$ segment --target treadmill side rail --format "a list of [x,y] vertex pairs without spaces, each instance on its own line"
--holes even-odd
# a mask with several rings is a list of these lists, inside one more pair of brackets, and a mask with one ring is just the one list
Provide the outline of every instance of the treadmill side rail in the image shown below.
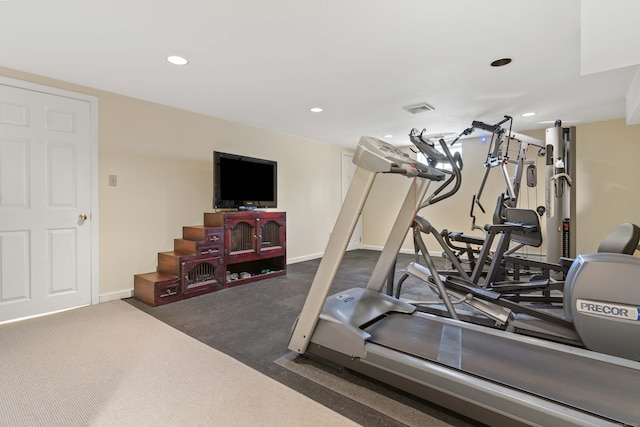
[[[372,343],[367,343],[367,357],[354,363],[365,365],[372,369],[383,370],[396,376],[407,391],[407,381],[411,381],[420,393],[413,389],[412,393],[470,416],[475,416],[468,411],[471,403],[475,407],[489,409],[494,415],[484,414],[484,422],[506,424],[520,421],[523,425],[554,426],[591,426],[595,427],[616,426],[620,424],[544,399],[473,376],[413,357]],[[434,397],[434,393],[442,392],[446,402],[438,402]],[[351,366],[349,367],[357,371],[368,370]],[[504,417],[500,422],[493,417]]]

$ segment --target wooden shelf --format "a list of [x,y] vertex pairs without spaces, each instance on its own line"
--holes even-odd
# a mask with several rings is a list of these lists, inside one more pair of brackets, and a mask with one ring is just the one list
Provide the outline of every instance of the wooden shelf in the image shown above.
[[286,212],[266,212],[252,211],[250,212],[221,212],[204,214],[204,225],[184,226],[182,238],[174,238],[174,251],[158,252],[157,271],[149,273],[134,275],[134,297],[148,304],[155,306],[222,289],[236,286],[286,274]]
[[[228,212],[206,213],[204,217],[205,226],[224,227],[224,245],[225,287],[235,286],[278,275],[286,275],[286,212],[270,212],[250,211],[248,212]],[[233,274],[241,275],[248,272],[251,276],[232,280],[228,278]],[[275,273],[260,273],[266,269]]]

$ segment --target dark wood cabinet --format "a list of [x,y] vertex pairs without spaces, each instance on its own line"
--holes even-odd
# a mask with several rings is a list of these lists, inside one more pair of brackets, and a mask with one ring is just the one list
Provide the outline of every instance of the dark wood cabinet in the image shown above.
[[181,282],[180,278],[174,275],[159,273],[161,272],[151,272],[153,273],[138,274],[134,276],[134,298],[144,302],[150,305],[155,306],[177,301],[182,299],[181,286]]
[[223,229],[219,227],[191,226],[185,226],[183,229],[183,237],[179,239],[174,239],[174,250],[187,253],[195,253],[202,255],[221,256],[223,247]]
[[223,260],[219,255],[211,257],[207,255],[203,256],[192,257],[185,259],[181,262],[180,269],[182,284],[182,292],[184,296],[193,296],[222,289],[223,285]]
[[286,274],[286,212],[266,212],[250,211],[248,212],[228,212],[206,213],[204,219],[205,227],[222,227],[224,231],[224,251],[223,255],[225,268],[224,282],[226,287],[242,284],[274,276]]
[[174,251],[158,252],[157,272],[138,274],[134,276],[134,297],[150,305],[159,305],[210,292],[267,278],[286,274],[286,212],[221,212],[204,214],[204,225],[183,227],[182,238],[174,239]]

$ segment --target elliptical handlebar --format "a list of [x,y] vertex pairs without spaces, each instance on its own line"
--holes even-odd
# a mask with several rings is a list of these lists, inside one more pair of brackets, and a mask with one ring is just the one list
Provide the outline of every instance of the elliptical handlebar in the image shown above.
[[[453,155],[443,138],[440,138],[441,151],[436,148],[434,143],[424,139],[424,129],[420,132],[414,128],[409,135],[411,141],[426,158],[428,165],[446,174],[450,177],[438,187],[430,196],[426,201],[421,204],[420,208],[439,202],[455,194],[460,189],[462,178],[461,171],[463,167],[463,163],[461,155],[457,152]],[[437,167],[439,163],[445,163],[451,167],[451,170]],[[459,135],[456,141],[463,135],[470,133],[468,128],[463,133]],[[443,193],[446,188],[450,189]],[[453,183],[453,187],[449,186]]]
[[409,135],[411,142],[424,154],[427,159],[430,166],[434,166],[440,162],[445,162],[449,160],[447,156],[443,153],[437,150],[433,144],[433,143],[424,140],[423,137],[425,130],[424,128],[419,134],[416,128],[411,130]]
[[[430,196],[420,207],[421,208],[437,203],[455,194],[460,188],[462,181],[462,176],[461,171],[463,167],[463,162],[459,151],[452,155],[451,152],[444,139],[440,139],[441,146],[452,168],[451,174],[447,180],[437,189]],[[453,181],[453,187],[443,194],[442,191],[449,186]]]

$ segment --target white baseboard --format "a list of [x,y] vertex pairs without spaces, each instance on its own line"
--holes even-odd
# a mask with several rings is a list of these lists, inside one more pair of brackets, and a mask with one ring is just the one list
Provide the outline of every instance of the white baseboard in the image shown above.
[[362,249],[367,250],[383,251],[381,246],[363,245],[362,244]]
[[319,258],[322,258],[323,254],[319,253],[320,254],[315,254],[302,256],[300,257],[290,258],[287,260],[287,264],[293,264],[297,263],[311,260]]
[[[379,251],[383,251],[383,247],[379,246],[374,246],[366,245],[361,248],[363,249]],[[401,249],[399,253],[412,255],[415,253],[413,249],[403,249],[405,248]],[[433,257],[441,257],[442,255],[442,251],[429,251],[429,254]]]
[[[287,264],[293,264],[320,258],[321,258],[325,255],[322,253],[318,253],[316,254],[306,255],[301,257],[291,258],[287,260]],[[347,251],[350,251],[360,249],[364,249],[381,251],[382,248],[373,247],[369,246],[363,246],[360,242],[351,244],[347,247]]]
[[125,290],[107,293],[105,294],[101,294],[99,297],[99,303],[102,303],[114,300],[129,298],[133,296],[133,289],[127,289],[129,290]]
[[357,242],[355,243],[350,243],[347,248],[347,252],[348,251],[359,249],[363,249],[362,243],[361,242]]
[[[369,250],[377,251],[381,252],[383,249],[383,247],[381,246],[364,245],[363,244],[362,249]],[[411,249],[412,250],[406,249],[402,249],[401,248],[400,253],[407,254],[412,254],[415,252]]]

